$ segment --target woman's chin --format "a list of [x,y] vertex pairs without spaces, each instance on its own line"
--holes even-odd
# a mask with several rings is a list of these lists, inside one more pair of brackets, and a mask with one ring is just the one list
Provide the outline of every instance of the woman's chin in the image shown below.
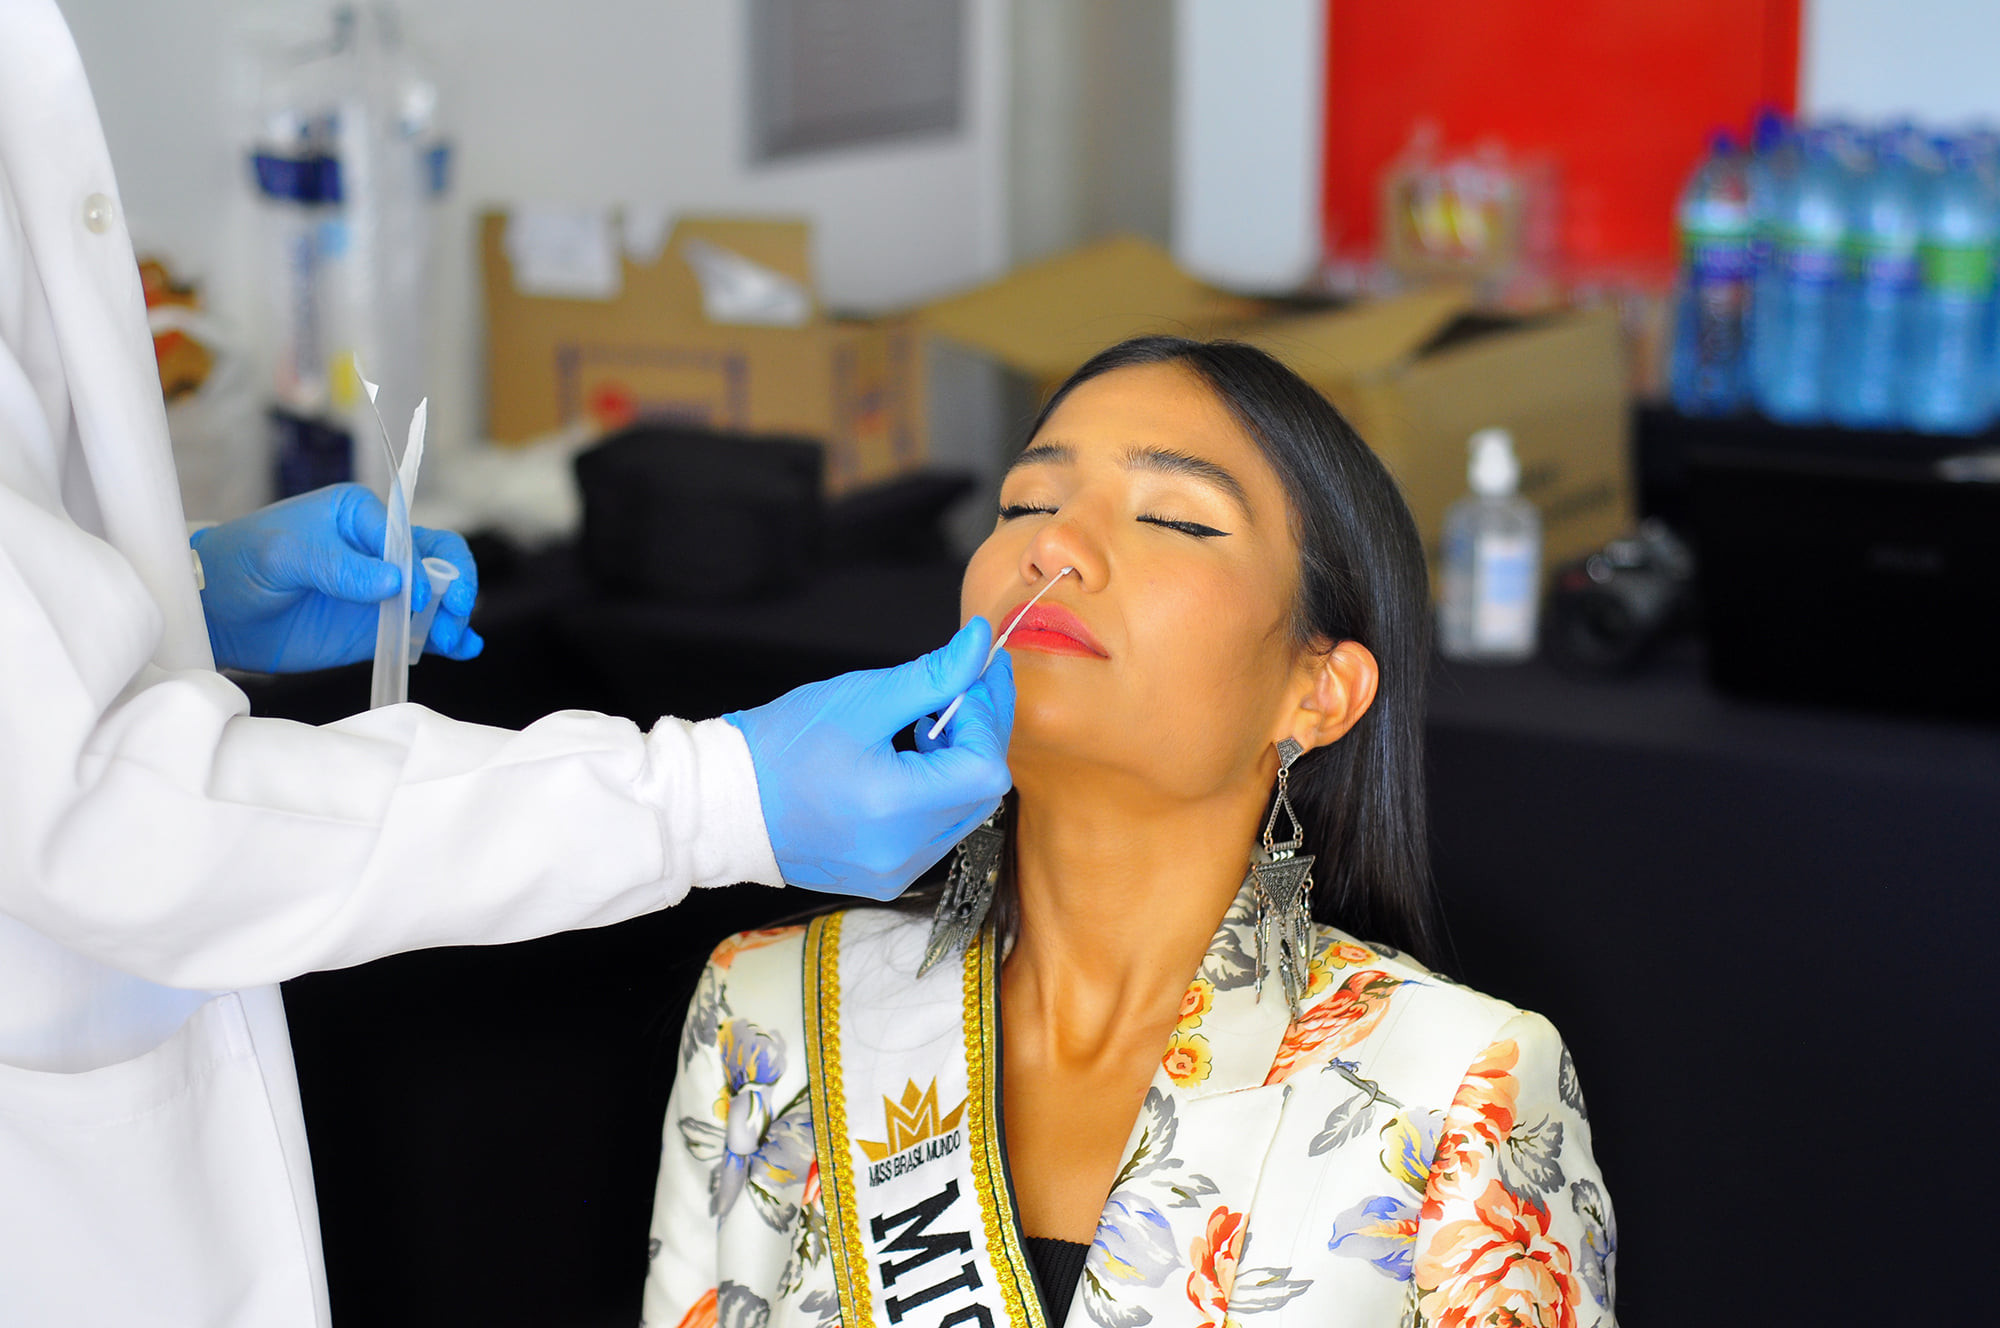
[[1104,746],[1078,734],[1073,728],[1047,728],[1034,722],[1032,717],[1018,714],[1009,749],[1008,762],[1017,787],[1032,785],[1043,775],[1071,775],[1080,768],[1103,763]]
[[1081,780],[1091,787],[1103,787],[1113,781],[1121,783],[1138,773],[1134,766],[1144,766],[1144,755],[1136,750],[1134,736],[1129,730],[1122,736],[1096,721],[1087,725],[1043,722],[1053,717],[1019,713],[1009,749],[1009,766],[1016,789],[1026,794],[1078,788]]

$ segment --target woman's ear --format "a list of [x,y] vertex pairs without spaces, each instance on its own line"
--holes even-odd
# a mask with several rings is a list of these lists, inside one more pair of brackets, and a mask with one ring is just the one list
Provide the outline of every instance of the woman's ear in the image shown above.
[[1290,718],[1289,735],[1308,750],[1338,741],[1357,723],[1373,703],[1379,683],[1379,666],[1372,652],[1358,642],[1347,641],[1309,651],[1301,662],[1303,690],[1298,706]]

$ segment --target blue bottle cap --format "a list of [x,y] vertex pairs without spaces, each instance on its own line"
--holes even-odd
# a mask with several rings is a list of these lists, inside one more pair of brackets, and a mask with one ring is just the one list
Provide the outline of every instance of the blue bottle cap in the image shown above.
[[1752,136],[1753,149],[1760,156],[1774,151],[1781,146],[1791,131],[1792,123],[1784,113],[1773,106],[1765,105],[1758,109],[1754,118]]

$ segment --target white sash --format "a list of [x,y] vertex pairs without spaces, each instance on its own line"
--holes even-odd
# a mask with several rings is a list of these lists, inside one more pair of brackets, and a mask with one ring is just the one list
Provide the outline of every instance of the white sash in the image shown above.
[[1016,1216],[1006,1173],[999,1111],[1000,1058],[996,1004],[997,961],[990,931],[971,946],[960,965],[942,964],[921,981],[914,977],[924,946],[924,932],[893,913],[859,912],[821,917],[808,930],[804,961],[805,1004],[814,1134],[844,1328],[954,1328],[958,1325],[1047,1327],[1041,1299]]

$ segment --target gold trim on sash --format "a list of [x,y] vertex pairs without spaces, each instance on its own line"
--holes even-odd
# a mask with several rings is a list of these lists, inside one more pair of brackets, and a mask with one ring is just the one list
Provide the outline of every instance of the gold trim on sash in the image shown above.
[[844,912],[819,916],[810,924],[804,949],[804,1007],[811,1106],[814,1120],[825,1125],[815,1131],[815,1144],[843,1324],[861,1328],[874,1322],[865,1252],[853,1213],[854,1177],[846,1116],[846,1096],[840,1056],[840,935]]
[[997,947],[991,928],[983,930],[970,946],[963,963],[965,1048],[969,1086],[968,1130],[974,1181],[987,1238],[989,1258],[1006,1279],[999,1288],[1012,1323],[1047,1328],[1041,1294],[1023,1245],[1006,1165],[999,1092],[1002,1076],[997,1032]]
[[[877,1324],[867,1243],[863,1239],[863,1211],[848,1120],[848,1094],[842,1061],[843,1009],[842,938],[844,911],[817,917],[808,928],[803,954],[804,1022],[815,1147],[843,1328],[872,1328]],[[984,1243],[983,1260],[992,1273],[1011,1327],[1049,1328],[1041,1296],[1019,1226],[1007,1173],[1000,1100],[1001,1058],[997,1018],[997,946],[990,930],[973,941],[963,958],[960,1039],[967,1075],[964,1166],[969,1170]]]

